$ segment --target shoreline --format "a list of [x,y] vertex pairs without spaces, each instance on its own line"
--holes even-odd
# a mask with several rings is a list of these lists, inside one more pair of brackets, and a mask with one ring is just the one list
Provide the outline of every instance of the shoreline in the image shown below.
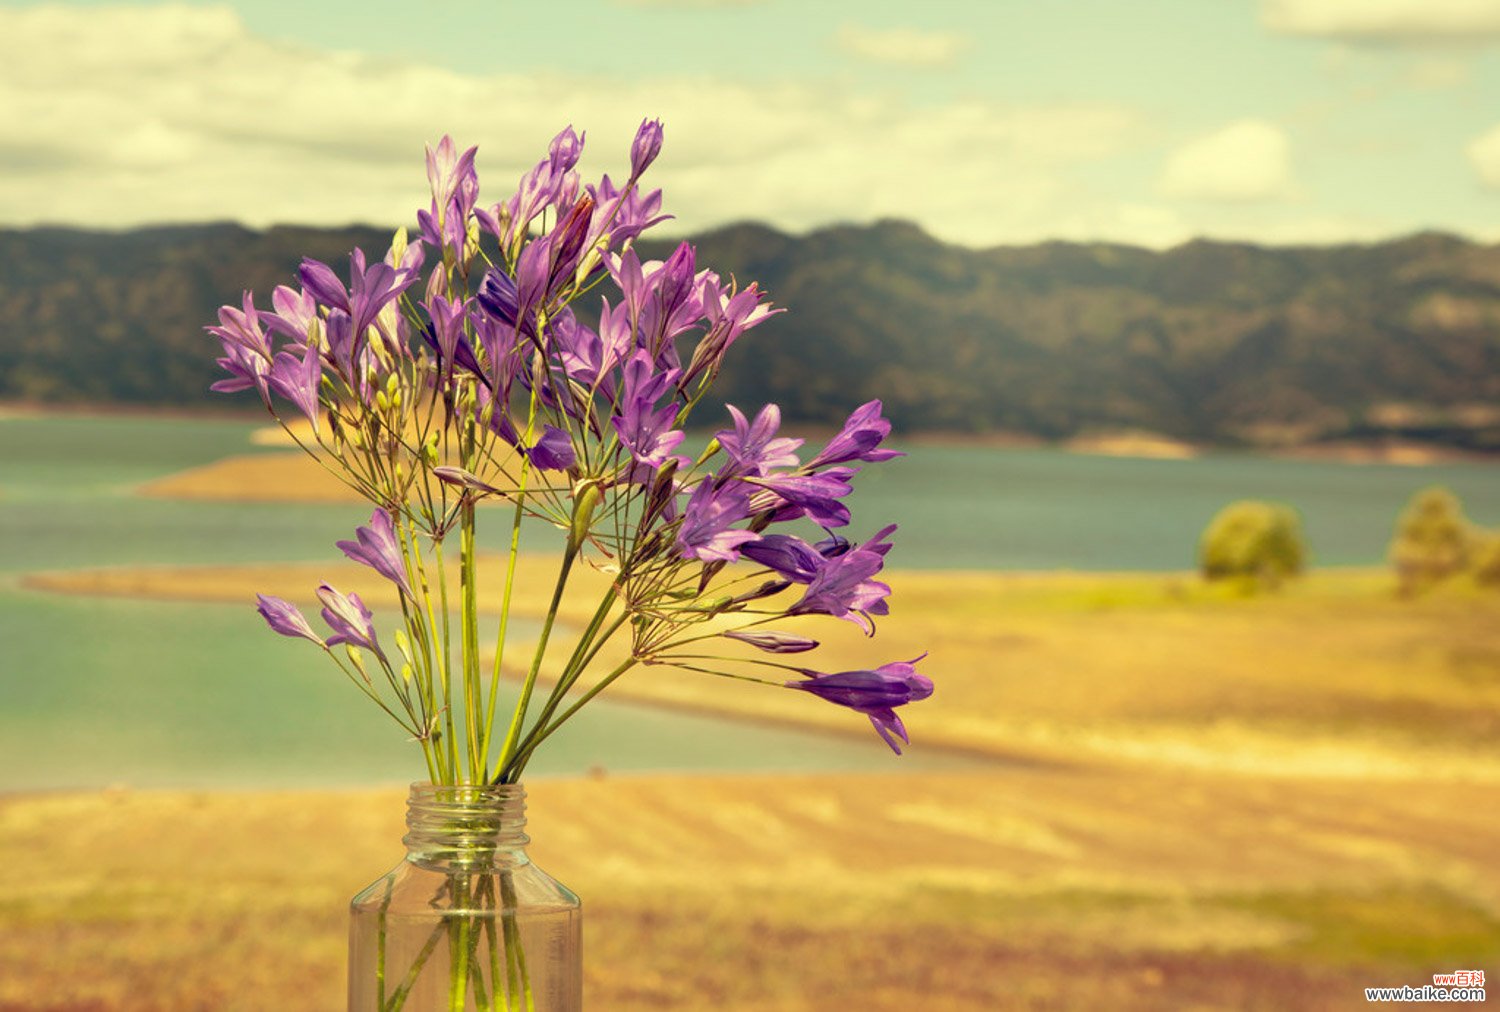
[[[1500,463],[1500,453],[1491,454],[1451,445],[1391,437],[1355,440],[1335,439],[1297,443],[1257,445],[1195,442],[1145,430],[1100,430],[1054,439],[1020,431],[974,432],[941,428],[892,433],[893,445],[1013,450],[1055,450],[1075,455],[1147,460],[1189,460],[1207,456],[1246,455],[1274,459],[1420,467],[1456,463]],[[0,400],[0,421],[58,418],[106,420],[116,418],[264,423],[249,440],[251,446],[268,447],[293,445],[261,409],[227,405],[223,408],[183,405],[77,404]],[[838,431],[833,426],[789,423],[784,429],[785,434],[813,443],[827,440]],[[691,435],[708,435],[707,428]]]

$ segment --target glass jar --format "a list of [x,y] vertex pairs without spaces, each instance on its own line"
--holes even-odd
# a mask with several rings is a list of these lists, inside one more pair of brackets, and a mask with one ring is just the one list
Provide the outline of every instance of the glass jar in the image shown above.
[[398,866],[354,897],[351,906],[348,1012],[577,1012],[582,1004],[581,909],[579,898],[532,863],[526,854],[525,791],[520,785],[450,786],[414,783],[408,802],[407,856]]

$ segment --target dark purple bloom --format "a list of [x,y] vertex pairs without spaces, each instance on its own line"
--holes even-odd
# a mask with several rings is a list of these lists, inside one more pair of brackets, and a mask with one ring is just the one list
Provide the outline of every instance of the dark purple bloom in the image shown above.
[[873,670],[863,670],[826,674],[805,670],[806,681],[785,683],[790,687],[813,693],[824,699],[867,715],[878,733],[898,755],[902,751],[896,739],[909,744],[909,736],[893,708],[930,697],[933,691],[933,682],[915,670],[915,663],[923,658],[924,654],[909,662],[892,662]]
[[319,425],[319,388],[322,372],[322,360],[316,345],[308,344],[301,358],[285,350],[278,352],[271,364],[268,376],[270,388],[293,403],[311,421],[315,434]]
[[819,474],[784,474],[748,479],[774,493],[796,510],[776,519],[788,519],[799,514],[807,516],[820,526],[833,527],[846,525],[850,518],[849,508],[838,500],[853,491],[848,479],[855,473],[851,468],[831,468]]
[[826,561],[815,548],[799,537],[793,535],[766,534],[756,543],[745,546],[742,552],[746,557],[776,572],[793,583],[810,584]]
[[643,120],[633,141],[631,149],[632,181],[640,177],[658,156],[663,142],[663,129],[661,121],[657,120]]
[[766,652],[781,654],[805,652],[814,649],[819,645],[817,641],[797,635],[768,630],[755,632],[743,631],[733,631],[724,633],[725,637],[750,644]]
[[571,435],[566,431],[551,425],[546,425],[543,434],[527,452],[527,456],[533,465],[542,470],[555,470],[564,471],[574,466],[576,462],[576,456],[571,440]]
[[733,484],[715,488],[713,482],[704,480],[695,488],[683,512],[682,523],[677,534],[677,545],[684,558],[696,558],[702,561],[734,562],[739,558],[740,547],[759,538],[758,533],[731,528],[749,517],[749,494],[741,485]]
[[899,451],[878,448],[879,443],[890,434],[891,423],[881,416],[882,404],[879,399],[868,402],[851,413],[843,428],[808,465],[813,468],[856,460],[877,462],[905,455]]
[[369,525],[356,528],[357,541],[338,541],[337,545],[349,559],[368,566],[396,584],[409,598],[413,596],[407,575],[401,545],[391,517],[384,509],[376,509],[372,514]]
[[889,610],[886,600],[891,590],[887,584],[874,580],[873,576],[883,568],[884,558],[879,546],[868,548],[862,546],[823,562],[809,583],[802,599],[788,609],[788,614],[826,614],[853,622],[873,636],[874,628],[870,616],[888,614]]
[[727,474],[762,476],[777,467],[796,467],[799,462],[794,452],[803,443],[801,439],[776,438],[782,416],[776,404],[766,404],[751,424],[734,405],[725,405],[733,419],[734,429],[717,432],[716,437],[732,465],[721,472],[721,477]]
[[371,613],[357,593],[342,594],[326,583],[318,587],[317,594],[323,605],[321,615],[335,634],[326,640],[328,646],[343,643],[367,649],[379,655],[384,656],[377,642]]
[[297,607],[284,599],[268,595],[257,594],[258,604],[257,611],[265,620],[272,630],[284,636],[307,639],[323,647],[324,642],[312,629],[305,617]]

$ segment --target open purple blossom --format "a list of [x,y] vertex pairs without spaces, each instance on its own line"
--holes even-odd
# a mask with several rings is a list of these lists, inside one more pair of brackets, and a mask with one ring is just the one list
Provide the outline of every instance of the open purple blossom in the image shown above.
[[915,670],[915,663],[923,659],[924,654],[911,661],[889,663],[872,670],[860,670],[826,674],[804,670],[805,681],[784,683],[789,687],[809,692],[837,705],[843,706],[868,716],[878,733],[898,755],[901,751],[897,738],[903,743],[910,743],[904,725],[893,708],[930,697],[934,689],[932,681]]
[[891,423],[881,415],[882,403],[878,399],[867,402],[852,412],[841,430],[808,465],[814,468],[857,460],[877,463],[905,455],[899,451],[877,448],[890,433]]
[[270,388],[293,403],[312,424],[315,434],[319,426],[319,389],[322,373],[322,358],[316,345],[308,344],[300,358],[291,352],[284,350],[277,353],[270,366],[268,378]]
[[408,598],[413,597],[399,538],[389,512],[376,508],[368,525],[356,528],[357,541],[339,540],[336,544],[350,560],[366,565],[395,583]]
[[295,638],[304,638],[323,647],[324,641],[313,630],[305,617],[297,607],[284,599],[269,595],[257,594],[257,611],[265,620],[272,630],[284,636]]
[[326,582],[318,587],[317,595],[323,606],[320,613],[334,634],[325,641],[330,646],[340,643],[369,650],[384,657],[377,641],[372,614],[357,593],[342,594]]
[[698,483],[683,511],[682,522],[677,534],[677,546],[683,556],[706,561],[732,562],[738,559],[740,546],[758,539],[759,535],[748,530],[733,529],[733,525],[745,521],[749,515],[749,494],[741,485],[732,484],[716,488],[713,483],[706,481]]
[[716,432],[716,438],[732,464],[718,472],[721,478],[729,474],[760,476],[768,474],[773,468],[797,466],[799,462],[794,451],[804,442],[799,439],[777,437],[781,416],[778,406],[768,403],[758,414],[752,424],[733,404],[726,406],[733,419],[734,429]]
[[325,264],[309,258],[303,260],[298,272],[304,288],[321,305],[329,309],[339,309],[349,314],[355,339],[360,338],[385,306],[400,296],[417,278],[417,272],[394,268],[383,262],[367,265],[363,252],[357,249],[351,255],[351,287],[346,289],[333,270]]
[[268,378],[272,363],[270,359],[263,354],[235,341],[226,340],[223,345],[224,356],[216,360],[216,364],[232,378],[215,381],[209,389],[215,392],[236,392],[248,389],[257,389],[263,401],[269,401]]
[[888,614],[887,598],[892,590],[888,585],[872,578],[883,568],[884,554],[880,546],[870,547],[861,546],[838,556],[824,560],[799,601],[788,609],[788,614],[826,614],[853,622],[873,636],[874,627],[870,616]]

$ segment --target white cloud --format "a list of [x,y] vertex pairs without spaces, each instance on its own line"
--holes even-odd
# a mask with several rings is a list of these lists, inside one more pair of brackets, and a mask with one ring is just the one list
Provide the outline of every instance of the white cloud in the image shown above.
[[908,28],[872,29],[852,24],[844,24],[834,39],[841,50],[866,60],[884,64],[923,68],[938,68],[952,65],[970,46],[970,40],[956,32],[926,32]]
[[400,224],[427,200],[421,146],[448,131],[462,144],[477,143],[485,199],[503,199],[557,129],[570,122],[589,131],[585,175],[626,168],[630,137],[643,115],[663,117],[668,143],[652,175],[683,231],[754,217],[794,231],[835,221],[911,217],[942,238],[976,244],[1028,241],[1068,233],[1084,239],[1101,223],[1125,221],[1110,195],[1095,193],[1074,179],[1081,167],[1135,148],[1145,127],[1131,110],[1107,104],[1017,106],[975,100],[920,107],[904,97],[796,83],[750,87],[712,78],[606,79],[519,74],[465,75],[429,66],[296,47],[253,36],[228,8],[166,7],[0,9],[0,223],[59,221],[98,226],[234,218],[256,226],[275,222]]
[[1495,0],[1261,0],[1260,14],[1262,26],[1277,33],[1377,43],[1473,42],[1486,38],[1500,38],[1500,3]]
[[1234,202],[1251,202],[1273,199],[1287,195],[1291,189],[1290,144],[1284,131],[1279,126],[1260,120],[1248,119],[1232,123],[1212,133],[1194,139],[1181,146],[1168,157],[1159,180],[1159,189],[1167,196],[1199,200]]
[[1494,189],[1500,189],[1500,126],[1496,126],[1478,137],[1468,145],[1466,152],[1471,163],[1483,184]]

